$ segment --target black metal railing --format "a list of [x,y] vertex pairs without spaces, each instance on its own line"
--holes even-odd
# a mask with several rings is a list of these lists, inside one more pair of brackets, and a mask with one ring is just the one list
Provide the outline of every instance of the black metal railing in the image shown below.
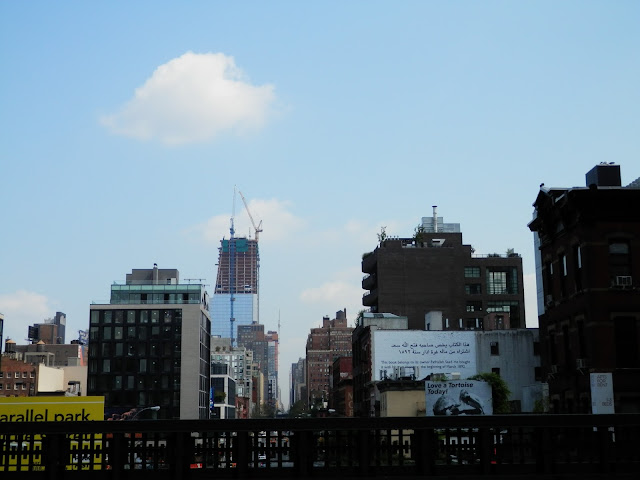
[[390,478],[444,477],[467,476],[493,478],[526,475],[530,478],[562,478],[581,474],[601,478],[633,476],[640,470],[640,414],[615,415],[516,415],[398,418],[338,418],[172,421],[0,423],[0,475],[3,479],[21,477],[51,479],[74,478],[147,478],[161,479],[274,477],[309,478],[385,477]]

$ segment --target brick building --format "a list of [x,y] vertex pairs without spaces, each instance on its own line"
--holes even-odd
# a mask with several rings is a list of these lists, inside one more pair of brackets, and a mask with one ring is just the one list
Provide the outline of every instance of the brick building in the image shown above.
[[318,402],[328,403],[329,399],[331,368],[335,360],[340,357],[352,357],[352,336],[353,328],[347,326],[346,309],[336,313],[336,319],[330,320],[328,316],[323,317],[322,328],[312,328],[307,339],[306,349],[307,387],[308,403],[310,407]]
[[586,174],[586,187],[549,188],[542,185],[535,201],[534,219],[528,226],[536,235],[537,254],[536,263],[538,287],[539,322],[542,361],[548,381],[552,411],[568,413],[591,411],[590,373],[612,373],[615,412],[640,412],[640,282],[640,179],[622,188],[619,165],[600,164]]
[[484,316],[495,313],[511,328],[525,328],[524,293],[521,256],[510,250],[503,254],[494,253],[482,255],[475,254],[471,246],[463,244],[458,224],[446,224],[437,215],[434,208],[434,218],[425,217],[412,238],[384,238],[375,250],[364,255],[362,261],[362,270],[366,275],[362,281],[362,288],[366,290],[362,302],[373,313],[389,313],[408,317],[409,329],[456,330],[472,330],[483,329]]

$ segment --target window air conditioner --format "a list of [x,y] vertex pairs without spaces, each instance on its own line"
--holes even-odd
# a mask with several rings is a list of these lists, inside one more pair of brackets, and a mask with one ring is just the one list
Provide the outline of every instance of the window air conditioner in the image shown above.
[[616,276],[615,279],[614,284],[615,286],[630,287],[632,286],[632,276]]

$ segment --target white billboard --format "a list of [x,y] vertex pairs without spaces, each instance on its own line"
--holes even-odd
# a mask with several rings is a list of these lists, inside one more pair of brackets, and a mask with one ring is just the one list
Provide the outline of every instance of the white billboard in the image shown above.
[[466,378],[476,374],[476,352],[475,333],[460,331],[376,330],[373,334],[372,357],[372,376],[374,381],[397,378],[401,376],[412,376],[416,379],[421,379],[431,374],[459,374],[459,378]]
[[592,402],[592,414],[614,414],[615,412],[613,396],[613,388],[612,373],[591,373],[590,376],[591,396]]
[[444,415],[448,416],[467,415],[493,415],[492,394],[491,386],[487,383],[482,381],[459,380],[461,381],[453,381],[437,382],[425,381],[426,416]]

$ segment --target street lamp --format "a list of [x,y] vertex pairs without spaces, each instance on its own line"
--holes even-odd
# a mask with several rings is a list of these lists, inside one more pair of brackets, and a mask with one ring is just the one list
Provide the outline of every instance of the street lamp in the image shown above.
[[147,410],[151,410],[156,411],[156,412],[160,410],[160,406],[153,406],[149,407],[146,407],[139,410],[132,416],[128,419],[131,420],[133,420],[141,413]]

